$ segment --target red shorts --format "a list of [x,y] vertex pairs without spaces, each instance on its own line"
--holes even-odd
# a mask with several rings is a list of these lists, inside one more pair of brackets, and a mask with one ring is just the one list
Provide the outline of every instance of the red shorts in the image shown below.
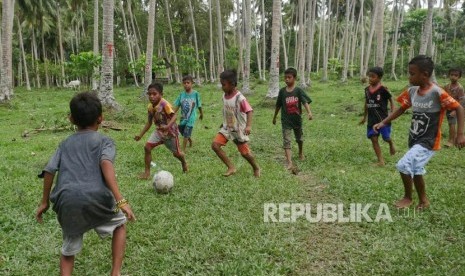
[[[241,143],[236,143],[238,150],[241,154],[246,154],[250,153],[250,149],[246,141]],[[216,135],[213,142],[218,144],[222,146],[224,146],[227,144],[228,140],[223,134],[219,133]]]

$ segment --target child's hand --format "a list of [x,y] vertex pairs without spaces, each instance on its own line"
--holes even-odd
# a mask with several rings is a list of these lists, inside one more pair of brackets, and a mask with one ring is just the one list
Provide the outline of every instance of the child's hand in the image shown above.
[[382,122],[381,122],[377,124],[376,123],[373,127],[373,131],[374,129],[375,133],[378,133],[378,130],[385,126],[386,125]]
[[245,131],[244,129],[244,134],[247,135],[249,135],[251,132],[251,127],[250,126],[246,126]]
[[313,118],[313,116],[311,112],[309,112],[308,115],[308,120],[312,120]]
[[450,117],[456,117],[456,111],[455,110],[451,112],[449,114]]
[[276,125],[276,117],[274,117],[272,121],[273,125]]
[[129,221],[135,221],[136,219],[136,218],[129,204],[125,204],[127,205],[121,206],[120,210],[121,209],[122,211],[126,216]]
[[137,134],[134,138],[135,141],[139,141],[141,138],[142,137],[138,135]]
[[366,119],[364,116],[361,121],[360,120],[359,125],[364,125],[366,121]]
[[36,212],[36,220],[40,223],[44,222],[43,221],[42,216],[49,208],[49,203],[41,203],[38,208]]
[[465,147],[465,136],[462,134],[457,134],[456,140],[455,142],[457,147],[460,149],[464,147]]

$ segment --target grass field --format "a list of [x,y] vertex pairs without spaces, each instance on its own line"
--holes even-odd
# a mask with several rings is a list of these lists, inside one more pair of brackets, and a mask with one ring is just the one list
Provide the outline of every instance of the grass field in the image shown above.
[[[222,120],[220,90],[215,84],[198,87],[203,100],[204,120],[198,121],[193,132],[194,146],[186,151],[190,172],[182,174],[180,163],[162,146],[153,150],[153,159],[160,167],[174,173],[176,188],[168,195],[156,195],[149,181],[138,180],[137,175],[143,171],[143,145],[148,133],[139,143],[132,140],[146,121],[146,102],[139,99],[141,88],[117,88],[114,95],[124,109],[123,113],[104,113],[106,118],[124,129],[120,131],[100,129],[115,140],[118,154],[115,164],[120,188],[133,207],[138,220],[128,225],[127,247],[123,275],[378,275],[465,275],[465,247],[464,180],[465,171],[463,152],[453,149],[440,150],[428,164],[425,179],[432,208],[422,213],[398,212],[391,204],[403,194],[402,185],[394,164],[406,151],[410,114],[404,115],[393,123],[393,139],[398,150],[398,155],[389,156],[387,143],[381,146],[388,165],[382,168],[371,166],[376,160],[370,141],[365,138],[366,127],[358,125],[363,103],[363,87],[360,83],[341,84],[336,82],[325,84],[315,82],[309,92],[314,121],[304,121],[305,149],[306,160],[296,160],[300,173],[294,176],[285,170],[280,126],[271,124],[275,101],[265,100],[267,84],[254,84],[254,94],[247,96],[254,109],[254,114],[250,146],[262,170],[262,177],[257,179],[252,176],[252,170],[232,144],[224,148],[238,168],[238,172],[233,177],[223,178],[225,168],[209,146]],[[45,215],[43,224],[35,223],[34,214],[41,197],[42,183],[37,177],[59,143],[73,131],[67,122],[68,104],[74,92],[66,90],[44,90],[29,92],[17,88],[12,104],[0,106],[0,149],[0,275],[57,275],[62,233],[52,210]],[[312,223],[302,218],[293,223],[264,223],[264,203],[341,203],[348,207],[350,203],[388,204],[393,221],[346,223]],[[83,251],[76,258],[75,275],[108,275],[110,270],[110,239],[100,240],[93,231],[85,235]],[[180,91],[181,85],[167,85],[165,89],[165,98],[172,102]],[[394,95],[399,94],[406,81],[387,82]],[[293,142],[293,154],[297,156],[297,147]],[[51,129],[34,133],[36,128]],[[370,210],[369,214],[374,216],[377,210]],[[443,125],[443,132],[447,133],[447,126]]]

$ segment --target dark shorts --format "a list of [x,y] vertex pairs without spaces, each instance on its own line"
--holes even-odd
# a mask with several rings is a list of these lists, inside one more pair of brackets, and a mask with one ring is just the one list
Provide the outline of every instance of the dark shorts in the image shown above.
[[296,128],[292,129],[284,128],[282,129],[283,139],[283,148],[286,149],[290,149],[291,147],[291,133],[293,130],[295,138],[296,142],[303,142],[303,133],[302,128]]
[[391,125],[387,125],[377,131],[379,132],[377,133],[374,131],[372,125],[371,127],[367,127],[367,138],[370,138],[374,136],[379,136],[380,133],[383,139],[384,140],[388,140],[390,139],[391,131]]
[[192,134],[193,127],[191,126],[183,125],[179,125],[178,128],[181,135],[185,138],[190,138]]

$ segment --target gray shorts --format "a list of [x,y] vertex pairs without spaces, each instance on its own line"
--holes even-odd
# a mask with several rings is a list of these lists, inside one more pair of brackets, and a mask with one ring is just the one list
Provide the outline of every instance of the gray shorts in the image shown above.
[[180,153],[179,141],[178,136],[162,137],[161,137],[159,133],[155,130],[151,135],[146,143],[146,146],[152,149],[162,144],[164,144],[171,152],[175,154]]
[[295,138],[296,142],[303,142],[303,133],[302,128],[298,128],[292,129],[283,128],[282,130],[283,138],[283,148],[286,149],[290,149],[291,147],[291,133],[293,130]]
[[[122,225],[126,223],[127,220],[124,214],[120,210],[114,218],[110,221],[94,228],[94,231],[101,237],[99,238],[104,238],[108,236],[112,236],[115,229]],[[80,252],[82,248],[83,240],[83,234],[78,235],[73,235],[63,236],[63,243],[61,251],[62,255],[67,256],[73,256]]]

